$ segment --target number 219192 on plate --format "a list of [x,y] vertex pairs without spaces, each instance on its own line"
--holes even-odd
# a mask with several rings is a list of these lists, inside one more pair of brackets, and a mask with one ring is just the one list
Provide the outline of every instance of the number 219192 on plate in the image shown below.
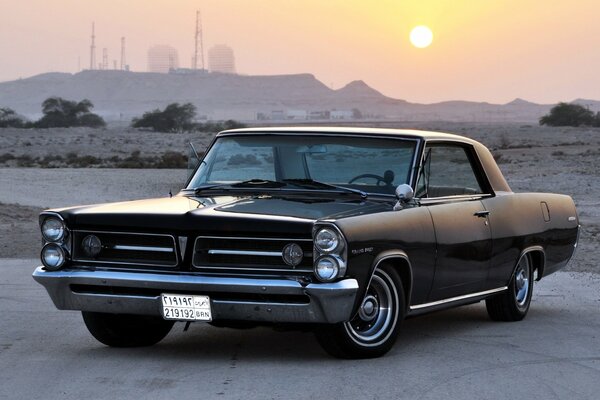
[[200,295],[161,294],[162,312],[163,318],[168,320],[191,321],[211,321],[212,319],[210,300],[208,296]]

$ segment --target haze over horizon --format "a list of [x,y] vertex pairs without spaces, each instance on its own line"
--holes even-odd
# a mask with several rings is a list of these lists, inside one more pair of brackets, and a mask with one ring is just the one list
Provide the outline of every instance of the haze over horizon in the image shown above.
[[[375,3],[355,0],[301,1],[254,0],[200,1],[132,0],[124,4],[115,0],[94,3],[69,0],[15,2],[0,0],[0,82],[23,78],[46,72],[77,72],[79,62],[82,68],[89,68],[89,49],[92,20],[96,26],[96,59],[101,60],[103,47],[108,48],[109,64],[119,59],[121,35],[127,37],[127,61],[133,71],[146,71],[146,52],[153,44],[168,44],[178,48],[181,67],[189,67],[193,51],[195,11],[200,8],[202,15],[205,52],[215,44],[225,43],[234,49],[238,73],[252,75],[269,75],[311,73],[328,86],[337,89],[354,80],[361,80],[387,96],[413,102],[430,103],[451,100],[481,101],[504,104],[516,98],[547,104],[583,98],[600,99],[600,52],[595,51],[596,40],[600,35],[600,25],[596,20],[600,12],[600,2],[593,0],[566,2],[499,0],[487,2],[427,0],[417,2],[382,0]],[[410,30],[417,25],[427,25],[434,33],[433,43],[425,49],[414,48],[408,40]]]

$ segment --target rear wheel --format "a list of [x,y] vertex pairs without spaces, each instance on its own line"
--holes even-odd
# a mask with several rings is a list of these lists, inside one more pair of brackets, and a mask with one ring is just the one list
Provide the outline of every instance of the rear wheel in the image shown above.
[[159,317],[134,315],[101,313],[83,311],[82,315],[86,326],[92,335],[100,342],[106,345],[114,347],[133,347],[150,346],[155,344],[162,340],[170,331],[174,323],[173,321],[166,321]]
[[533,269],[530,255],[523,255],[518,264],[507,291],[486,300],[486,307],[489,315],[492,320],[501,321],[518,321],[523,319],[526,315],[529,309],[533,290]]
[[348,322],[325,326],[316,332],[317,339],[323,348],[331,355],[342,358],[372,358],[381,356],[391,349],[396,339],[400,324],[404,317],[405,309],[404,295],[401,281],[397,273],[393,268],[384,266],[375,271],[363,300],[356,315]]

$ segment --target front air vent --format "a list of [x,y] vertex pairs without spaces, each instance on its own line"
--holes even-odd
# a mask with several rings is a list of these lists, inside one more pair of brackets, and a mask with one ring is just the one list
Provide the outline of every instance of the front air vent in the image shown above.
[[[112,264],[126,266],[141,266],[176,267],[178,263],[175,241],[174,237],[170,235],[135,233],[93,231],[74,231],[73,261],[78,262]],[[97,251],[90,251],[88,243],[99,243],[99,249],[96,245]],[[94,237],[99,240],[90,241],[90,237]]]

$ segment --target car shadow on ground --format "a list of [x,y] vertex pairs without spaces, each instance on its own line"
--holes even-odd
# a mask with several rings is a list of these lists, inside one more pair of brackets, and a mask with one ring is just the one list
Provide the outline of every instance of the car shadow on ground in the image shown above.
[[[150,348],[110,348],[92,340],[91,346],[79,347],[78,351],[88,354],[92,352],[94,357],[113,357],[118,355],[143,359],[152,358],[179,360],[228,361],[234,364],[241,354],[245,360],[268,362],[278,360],[308,361],[309,362],[330,358],[321,348],[312,332],[290,331],[279,331],[267,326],[248,329],[217,328],[206,324],[191,324],[187,332],[183,331],[185,324],[177,323],[169,335],[160,343]],[[441,337],[456,337],[468,332],[477,335],[478,328],[495,323],[488,318],[483,302],[481,304],[438,312],[428,315],[408,319],[404,321],[396,344],[389,354],[405,353],[415,346],[425,347],[428,341],[437,340]]]

